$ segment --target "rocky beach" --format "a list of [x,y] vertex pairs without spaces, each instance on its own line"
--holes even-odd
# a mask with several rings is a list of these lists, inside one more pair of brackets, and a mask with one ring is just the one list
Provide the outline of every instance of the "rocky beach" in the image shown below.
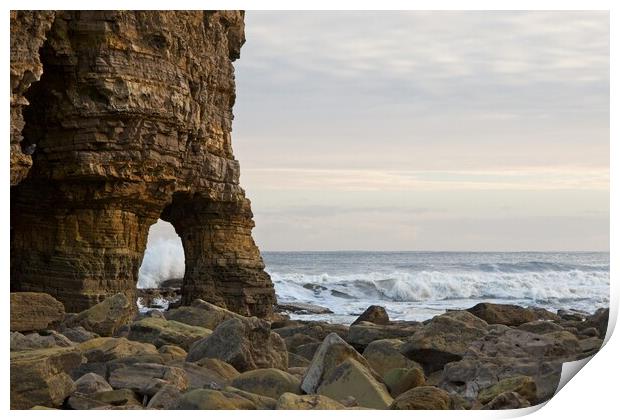
[[371,306],[350,325],[293,320],[285,313],[274,313],[269,320],[243,316],[199,299],[190,304],[163,311],[156,309],[141,314],[123,294],[117,294],[80,313],[66,313],[63,304],[45,293],[11,293],[11,409],[404,409],[506,409],[528,407],[549,400],[557,388],[563,362],[581,359],[598,352],[606,332],[609,309],[598,309],[593,315],[572,311],[549,312],[544,309],[482,303],[466,310],[451,310],[424,322],[391,321],[383,307]]

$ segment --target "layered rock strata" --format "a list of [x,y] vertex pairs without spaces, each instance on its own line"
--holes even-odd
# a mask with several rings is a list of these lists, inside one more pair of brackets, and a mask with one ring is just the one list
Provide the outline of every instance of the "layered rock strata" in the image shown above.
[[160,217],[172,223],[182,240],[187,260],[182,292],[185,304],[200,298],[246,315],[269,316],[275,299],[272,284],[251,235],[253,224],[250,203],[239,184],[239,164],[234,158],[231,143],[232,107],[235,101],[234,62],[244,41],[243,12],[173,11],[61,11],[53,12],[12,12],[11,19],[11,221],[11,290],[46,292],[60,300],[69,312],[81,311],[120,291],[135,302],[135,288],[150,226]]

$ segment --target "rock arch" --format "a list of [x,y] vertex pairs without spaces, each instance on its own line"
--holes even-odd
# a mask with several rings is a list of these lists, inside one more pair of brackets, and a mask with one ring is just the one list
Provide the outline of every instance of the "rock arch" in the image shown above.
[[[244,41],[243,12],[157,11],[56,11],[47,21],[33,12],[11,12],[11,92],[31,102],[27,108],[12,97],[11,166],[11,290],[44,291],[60,299],[69,311],[79,311],[121,290],[133,298],[149,228],[159,217],[172,223],[181,237],[186,252],[186,271],[182,293],[185,303],[200,297],[246,315],[269,316],[275,299],[273,287],[251,235],[253,224],[251,206],[239,184],[239,165],[233,155],[231,143],[232,108],[235,99],[234,62]],[[27,88],[15,81],[25,77],[27,67],[40,67],[40,80]],[[26,54],[13,44],[20,41],[18,33],[30,41],[34,32],[43,34]],[[30,170],[17,153],[25,146],[34,151]],[[23,114],[25,127],[12,120]]]

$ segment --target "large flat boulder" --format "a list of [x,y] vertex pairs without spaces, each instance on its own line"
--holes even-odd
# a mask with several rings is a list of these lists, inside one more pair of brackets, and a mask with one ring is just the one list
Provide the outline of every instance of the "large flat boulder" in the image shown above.
[[44,293],[24,292],[10,293],[10,330],[22,332],[42,330],[55,327],[64,319],[65,313],[64,305],[48,294]]
[[81,364],[83,360],[81,352],[76,347],[54,347],[50,348],[11,352],[10,361],[10,381],[11,385],[10,402],[11,409],[27,409],[37,405],[52,407],[59,407],[65,398],[71,394],[75,388],[73,381],[68,373]]
[[158,347],[166,345],[176,345],[187,351],[193,343],[210,335],[212,331],[206,328],[190,325],[175,321],[152,317],[147,317],[135,322],[130,325],[127,337],[129,340],[150,343]]
[[276,406],[276,410],[335,410],[346,409],[346,407],[341,403],[323,395],[299,395],[292,393],[284,393],[278,398]]
[[447,363],[461,359],[472,342],[486,335],[488,324],[484,321],[465,311],[452,311],[433,318],[421,328],[410,338],[405,342],[401,348],[402,353],[409,358],[421,364],[427,374],[440,370]]
[[140,363],[120,368],[110,371],[109,382],[112,387],[116,389],[130,389],[142,395],[148,395],[148,389],[152,387],[155,383],[162,385],[165,383],[173,385],[182,391],[187,390],[189,381],[184,370],[179,368],[153,363]]
[[447,392],[438,388],[430,386],[420,387],[414,388],[398,396],[393,402],[390,408],[397,410],[446,410],[451,409],[451,397]]
[[329,372],[327,376],[323,378],[320,385],[317,390],[318,394],[324,395],[336,400],[342,400],[350,396],[354,397],[358,404],[364,407],[378,409],[385,409],[389,407],[393,400],[384,384],[375,379],[367,367],[352,358],[348,358]]
[[135,314],[135,303],[130,301],[123,293],[119,293],[108,298],[84,311],[81,312],[66,322],[67,327],[72,327],[81,326],[85,329],[101,336],[111,337],[123,326],[129,323]]
[[284,393],[301,394],[300,383],[300,379],[287,372],[272,368],[266,369],[259,369],[245,372],[232,379],[231,386],[251,393],[266,396],[271,398],[278,399]]
[[411,360],[403,355],[400,350],[404,342],[399,339],[383,339],[371,342],[366,348],[362,355],[367,360],[370,365],[379,375],[383,376],[389,371],[396,368],[411,368],[421,366],[416,362]]
[[99,337],[81,343],[77,346],[83,353],[89,363],[98,362],[105,362],[130,356],[145,355],[158,355],[157,348],[151,344],[132,341],[125,338]]
[[371,342],[384,339],[392,339],[397,338],[404,339],[410,337],[416,333],[420,328],[420,324],[404,324],[378,325],[364,321],[351,325],[345,340],[359,351],[363,351]]
[[200,299],[195,299],[190,306],[183,306],[169,310],[165,314],[166,319],[212,330],[216,328],[221,322],[234,318],[241,319],[246,318],[241,315]]
[[501,324],[509,326],[516,326],[541,319],[551,319],[558,318],[554,315],[538,308],[524,308],[516,305],[504,304],[480,303],[471,308],[467,309],[467,311],[490,324]]
[[205,358],[217,358],[230,364],[241,372],[261,368],[268,368],[272,367],[282,370],[288,369],[288,353],[283,339],[277,334],[271,331],[269,322],[254,317],[241,319],[237,318],[228,319],[217,326],[211,335],[194,343],[189,350],[186,361],[193,362]]
[[103,376],[94,373],[87,373],[82,376],[75,381],[75,391],[82,394],[87,395],[94,394],[100,392],[109,391],[113,389]]
[[180,399],[177,409],[186,410],[240,410],[249,410],[258,408],[252,401],[232,392],[222,391],[207,389],[198,389],[187,392]]

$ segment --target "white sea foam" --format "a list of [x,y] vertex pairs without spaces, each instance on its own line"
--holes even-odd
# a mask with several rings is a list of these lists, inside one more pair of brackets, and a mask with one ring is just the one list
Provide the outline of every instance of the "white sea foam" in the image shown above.
[[185,269],[184,252],[179,238],[173,239],[160,239],[148,244],[139,273],[137,288],[156,288],[162,281],[175,278],[183,278]]

